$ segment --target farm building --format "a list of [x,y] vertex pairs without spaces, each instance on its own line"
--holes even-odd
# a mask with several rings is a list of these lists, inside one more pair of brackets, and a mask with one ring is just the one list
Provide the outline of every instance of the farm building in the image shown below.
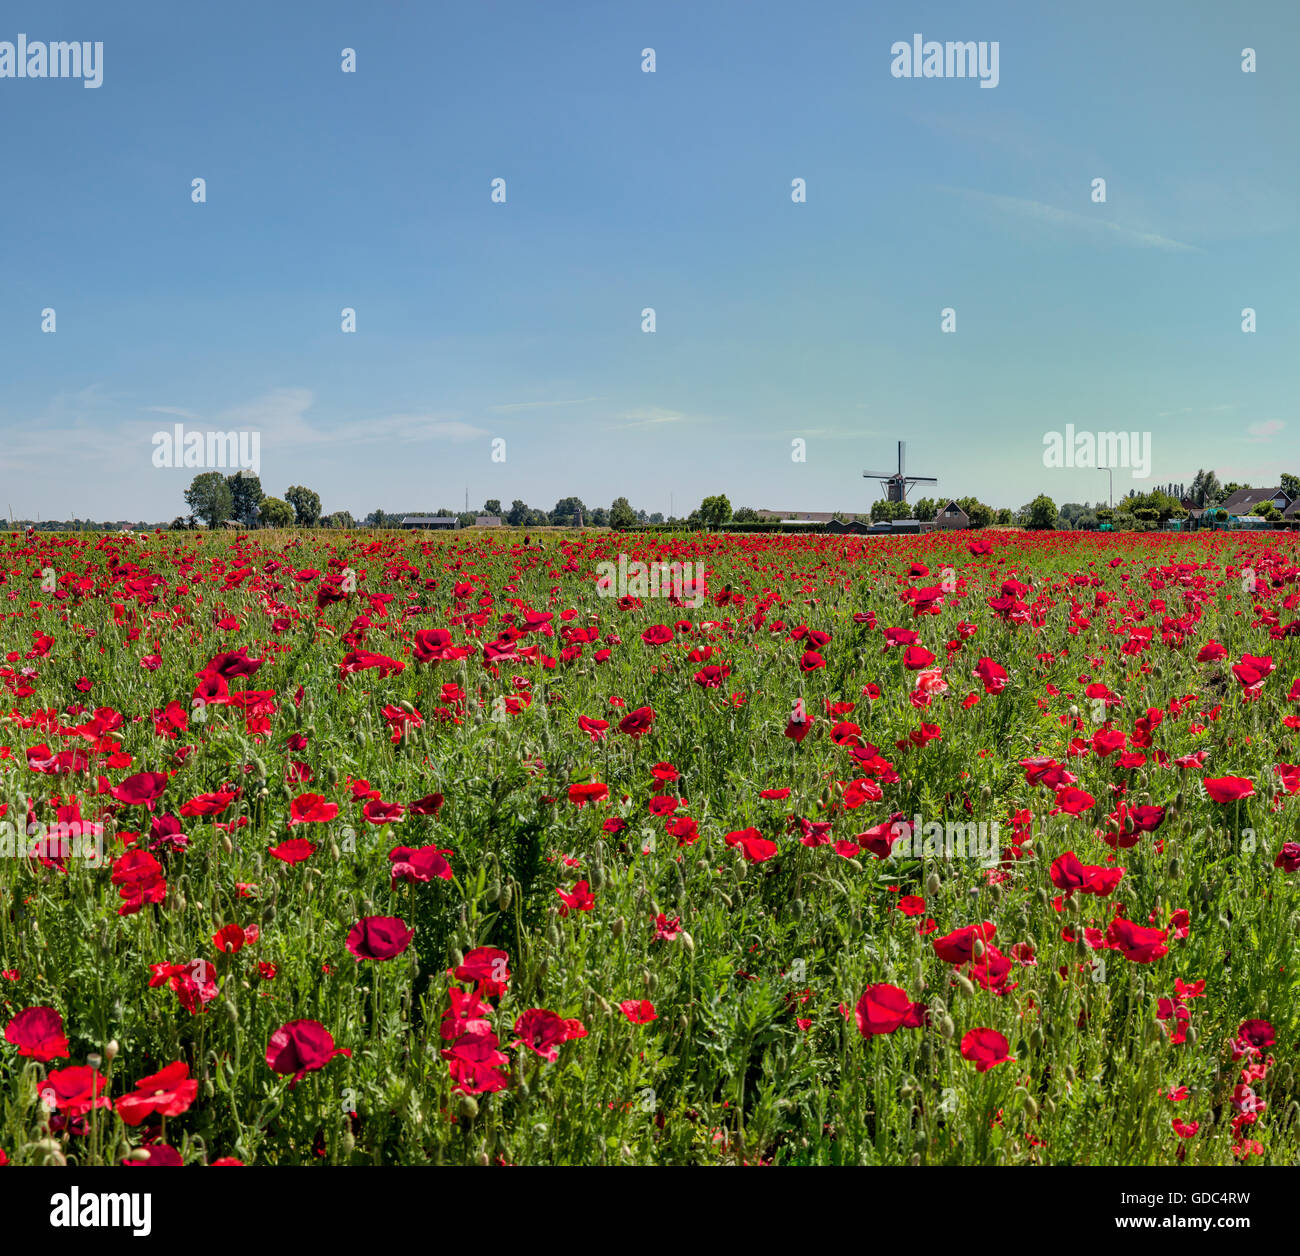
[[502,520],[499,516],[485,515],[475,517],[474,527],[498,527],[502,526]]
[[401,527],[405,529],[450,530],[456,529],[459,525],[458,519],[454,516],[407,516],[402,519]]
[[955,501],[950,499],[945,506],[938,511],[934,518],[934,528],[941,530],[956,530],[969,528],[970,524],[969,516]]

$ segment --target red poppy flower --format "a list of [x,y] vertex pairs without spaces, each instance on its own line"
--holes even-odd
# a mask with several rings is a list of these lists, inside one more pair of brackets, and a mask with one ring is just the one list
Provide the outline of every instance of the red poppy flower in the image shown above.
[[159,1072],[137,1080],[134,1090],[117,1099],[116,1110],[126,1125],[138,1126],[146,1117],[155,1112],[162,1116],[177,1116],[188,1110],[197,1095],[198,1081],[190,1078],[187,1064],[180,1061],[169,1064]]
[[590,802],[603,802],[610,796],[608,786],[598,782],[593,781],[571,784],[568,789],[568,799],[580,809]]
[[900,1028],[919,1028],[928,1020],[928,1012],[924,1003],[913,1003],[902,988],[881,982],[868,987],[857,1002],[855,1016],[859,1032],[867,1039],[875,1035],[891,1034]]
[[779,851],[776,843],[764,838],[757,828],[750,827],[743,830],[727,833],[724,840],[728,846],[739,846],[746,861],[752,863],[761,863],[774,857]]
[[122,916],[138,913],[146,903],[156,904],[164,901],[167,891],[167,884],[162,874],[162,866],[153,855],[143,850],[131,849],[114,861],[111,877],[112,883],[119,887],[119,895],[124,901],[117,911]]
[[306,860],[316,851],[317,845],[304,838],[292,838],[269,849],[268,853],[274,858],[288,864],[295,864]]
[[966,1032],[961,1041],[961,1054],[963,1058],[974,1063],[978,1072],[985,1072],[1004,1062],[1014,1062],[1014,1057],[1009,1056],[1009,1045],[1005,1036],[990,1028],[977,1028]]
[[126,778],[122,783],[111,790],[111,796],[127,805],[144,805],[151,811],[154,805],[166,788],[169,778],[165,773],[141,772]]
[[414,933],[400,917],[368,916],[360,919],[349,932],[346,943],[348,949],[358,961],[363,960],[388,961],[406,952]]
[[558,1059],[558,1048],[560,1044],[571,1039],[586,1036],[586,1029],[579,1020],[567,1020],[546,1009],[528,1009],[514,1023],[514,1032],[519,1035],[516,1045],[522,1044],[544,1059],[553,1062]]
[[562,905],[559,910],[561,917],[566,916],[570,910],[583,911],[593,911],[595,903],[595,897],[590,891],[589,883],[585,879],[576,883],[570,892],[557,887],[556,893],[562,899]]
[[52,1071],[40,1085],[39,1090],[42,1096],[48,1098],[56,1110],[70,1117],[83,1116],[93,1108],[106,1108],[111,1106],[108,1098],[104,1097],[108,1081],[91,1066],[72,1066],[61,1070]]
[[623,717],[618,726],[619,731],[634,738],[637,738],[650,731],[655,714],[651,707],[645,706],[633,710]]
[[511,976],[508,964],[509,955],[506,951],[490,947],[479,947],[467,953],[460,964],[454,971],[454,976],[460,980],[477,982],[485,994],[491,997],[499,997],[505,990]]
[[304,793],[294,798],[290,805],[289,827],[305,822],[320,823],[335,819],[340,811],[338,805],[327,801],[322,795],[314,793]]
[[271,1035],[265,1056],[268,1066],[277,1074],[292,1075],[290,1089],[294,1088],[307,1072],[321,1069],[335,1056],[340,1054],[350,1058],[351,1049],[335,1047],[332,1036],[321,1023],[306,1018],[285,1023]]
[[434,879],[452,880],[453,872],[447,858],[452,852],[439,850],[436,846],[429,845],[418,848],[399,846],[389,852],[390,872],[393,886],[399,881],[410,883],[426,883]]
[[56,1057],[71,1057],[61,1015],[54,1008],[44,1005],[38,1005],[21,1010],[5,1028],[5,1040],[18,1048],[18,1054],[44,1063]]
[[1167,935],[1166,930],[1138,925],[1121,917],[1116,917],[1110,923],[1105,936],[1108,944],[1133,962],[1149,963],[1168,953],[1168,946],[1163,943]]
[[1203,778],[1204,787],[1212,799],[1218,803],[1227,803],[1253,796],[1255,792],[1253,782],[1248,778],[1228,776],[1220,778]]
[[649,1000],[643,999],[641,1000],[625,1000],[619,1003],[620,1009],[631,1024],[636,1025],[644,1025],[658,1019],[653,1003]]

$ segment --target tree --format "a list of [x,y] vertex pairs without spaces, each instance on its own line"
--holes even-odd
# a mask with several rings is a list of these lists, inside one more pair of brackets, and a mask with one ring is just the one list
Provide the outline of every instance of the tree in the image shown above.
[[580,517],[585,523],[588,512],[580,497],[570,496],[559,500],[551,513],[549,522],[554,526],[577,526]]
[[495,517],[500,517],[502,514],[502,506],[499,499],[487,499],[484,504],[483,513],[488,516]]
[[186,502],[196,516],[206,521],[210,528],[230,518],[233,502],[230,487],[220,472],[213,471],[198,474],[184,494]]
[[1205,507],[1220,499],[1221,487],[1216,474],[1213,470],[1198,470],[1192,484],[1189,496],[1195,506],[1200,507]]
[[345,510],[341,510],[328,515],[324,522],[329,528],[351,528],[355,527],[355,522],[349,511]]
[[967,515],[970,521],[970,528],[975,529],[985,527],[993,522],[994,514],[992,509],[972,496],[968,496],[957,500],[957,504]]
[[1276,521],[1282,517],[1282,511],[1271,501],[1258,503],[1250,513],[1253,515],[1262,517],[1271,522]]
[[231,517],[248,526],[252,526],[259,518],[259,507],[264,495],[259,476],[247,471],[239,471],[225,477],[231,492],[232,502]]
[[510,509],[506,516],[506,522],[511,526],[523,526],[528,522],[530,509],[525,502],[520,499],[514,499]]
[[933,521],[939,509],[939,503],[927,497],[923,497],[916,502],[913,508],[913,517],[920,521],[927,522]]
[[292,486],[284,493],[284,499],[294,508],[296,526],[305,527],[314,527],[321,515],[321,500],[317,493],[303,486]]
[[609,525],[616,529],[629,527],[634,525],[636,521],[636,515],[626,497],[620,496],[614,500],[609,509],[608,515]]
[[760,518],[757,510],[748,506],[742,506],[735,511],[733,515],[733,520],[738,523],[745,522],[759,522]]
[[286,501],[275,497],[263,497],[260,506],[260,519],[265,526],[275,528],[283,528],[291,526],[294,520],[294,510]]
[[1280,478],[1281,488],[1294,500],[1300,496],[1300,476],[1289,473],[1283,473]]
[[1010,508],[999,508],[994,514],[993,522],[999,525],[1011,525],[1013,517]]
[[1025,507],[1024,512],[1026,526],[1031,530],[1051,530],[1056,527],[1058,514],[1057,508],[1053,500],[1048,496],[1041,494]]
[[728,498],[723,494],[705,497],[699,508],[699,520],[707,525],[716,527],[729,522],[732,518],[732,508]]
[[649,516],[649,522],[653,525],[660,525],[665,522],[664,515],[660,512],[652,512]]
[[908,507],[906,503],[879,499],[871,507],[870,516],[873,522],[889,521],[908,517]]

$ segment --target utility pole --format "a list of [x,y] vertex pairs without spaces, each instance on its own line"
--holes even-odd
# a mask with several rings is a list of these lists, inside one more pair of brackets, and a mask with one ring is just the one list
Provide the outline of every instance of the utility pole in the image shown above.
[[1106,468],[1098,468],[1102,470],[1106,470],[1109,478],[1110,488],[1109,494],[1110,498],[1110,507],[1113,511],[1113,469],[1108,467]]

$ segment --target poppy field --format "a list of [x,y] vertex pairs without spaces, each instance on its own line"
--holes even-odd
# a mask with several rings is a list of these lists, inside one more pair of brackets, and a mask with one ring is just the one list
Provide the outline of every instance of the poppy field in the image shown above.
[[[1300,1152],[1296,938],[1300,917],[1300,559],[1285,536],[981,532],[889,538],[690,533],[440,534],[302,531],[5,536],[0,541],[0,843],[0,1164],[161,1166],[462,1164],[1029,1165],[1293,1164]],[[597,575],[606,564],[694,564],[701,597],[675,595],[671,580],[611,591]]]

